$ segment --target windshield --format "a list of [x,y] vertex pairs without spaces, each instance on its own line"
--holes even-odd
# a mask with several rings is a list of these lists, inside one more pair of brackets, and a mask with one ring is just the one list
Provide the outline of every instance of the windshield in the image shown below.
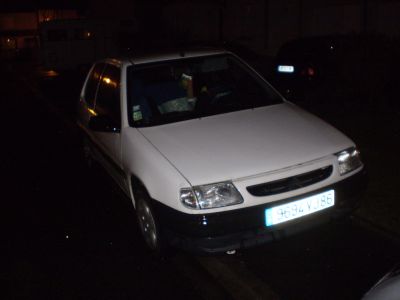
[[128,108],[130,126],[141,127],[152,126],[235,111],[276,104],[282,102],[281,97],[256,74],[231,55],[217,55],[211,56],[191,58],[128,67]]

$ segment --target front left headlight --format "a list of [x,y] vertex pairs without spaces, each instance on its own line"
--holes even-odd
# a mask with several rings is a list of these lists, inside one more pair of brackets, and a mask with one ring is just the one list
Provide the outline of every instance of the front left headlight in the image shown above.
[[187,188],[181,189],[180,194],[180,198],[182,203],[187,207],[193,209],[204,209],[215,208],[233,205],[243,203],[243,199],[241,195],[231,181],[207,185],[195,186],[192,188]]
[[360,153],[355,147],[351,147],[353,148],[350,148],[335,154],[337,157],[340,175],[344,175],[354,170],[355,170],[363,165],[361,160]]

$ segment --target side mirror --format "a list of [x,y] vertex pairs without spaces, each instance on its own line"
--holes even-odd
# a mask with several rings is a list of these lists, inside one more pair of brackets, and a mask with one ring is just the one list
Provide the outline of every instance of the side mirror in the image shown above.
[[120,132],[120,125],[109,117],[107,116],[101,115],[97,115],[99,116],[92,116],[89,121],[88,125],[90,130],[101,132],[107,132],[116,133]]

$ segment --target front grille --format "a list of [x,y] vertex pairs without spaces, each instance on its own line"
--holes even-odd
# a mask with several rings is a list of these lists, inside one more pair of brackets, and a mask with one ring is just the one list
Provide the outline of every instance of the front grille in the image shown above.
[[312,171],[294,176],[274,181],[251,186],[247,187],[247,191],[254,196],[266,196],[273,195],[290,191],[305,187],[321,181],[327,178],[331,175],[333,168],[332,166],[327,166],[322,168]]

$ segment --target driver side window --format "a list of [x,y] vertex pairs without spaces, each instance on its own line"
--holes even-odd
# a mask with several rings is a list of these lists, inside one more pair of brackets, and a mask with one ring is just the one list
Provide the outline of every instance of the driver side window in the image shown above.
[[94,67],[86,84],[84,96],[85,101],[88,106],[88,107],[92,108],[94,107],[96,95],[100,78],[102,73],[105,66],[105,64],[103,63],[99,63],[101,64],[98,64]]
[[120,77],[121,73],[120,68],[112,65],[106,65],[106,66],[100,79],[96,100],[95,108],[96,112],[100,115],[106,116],[113,120],[115,124],[120,126],[121,122],[120,92]]

